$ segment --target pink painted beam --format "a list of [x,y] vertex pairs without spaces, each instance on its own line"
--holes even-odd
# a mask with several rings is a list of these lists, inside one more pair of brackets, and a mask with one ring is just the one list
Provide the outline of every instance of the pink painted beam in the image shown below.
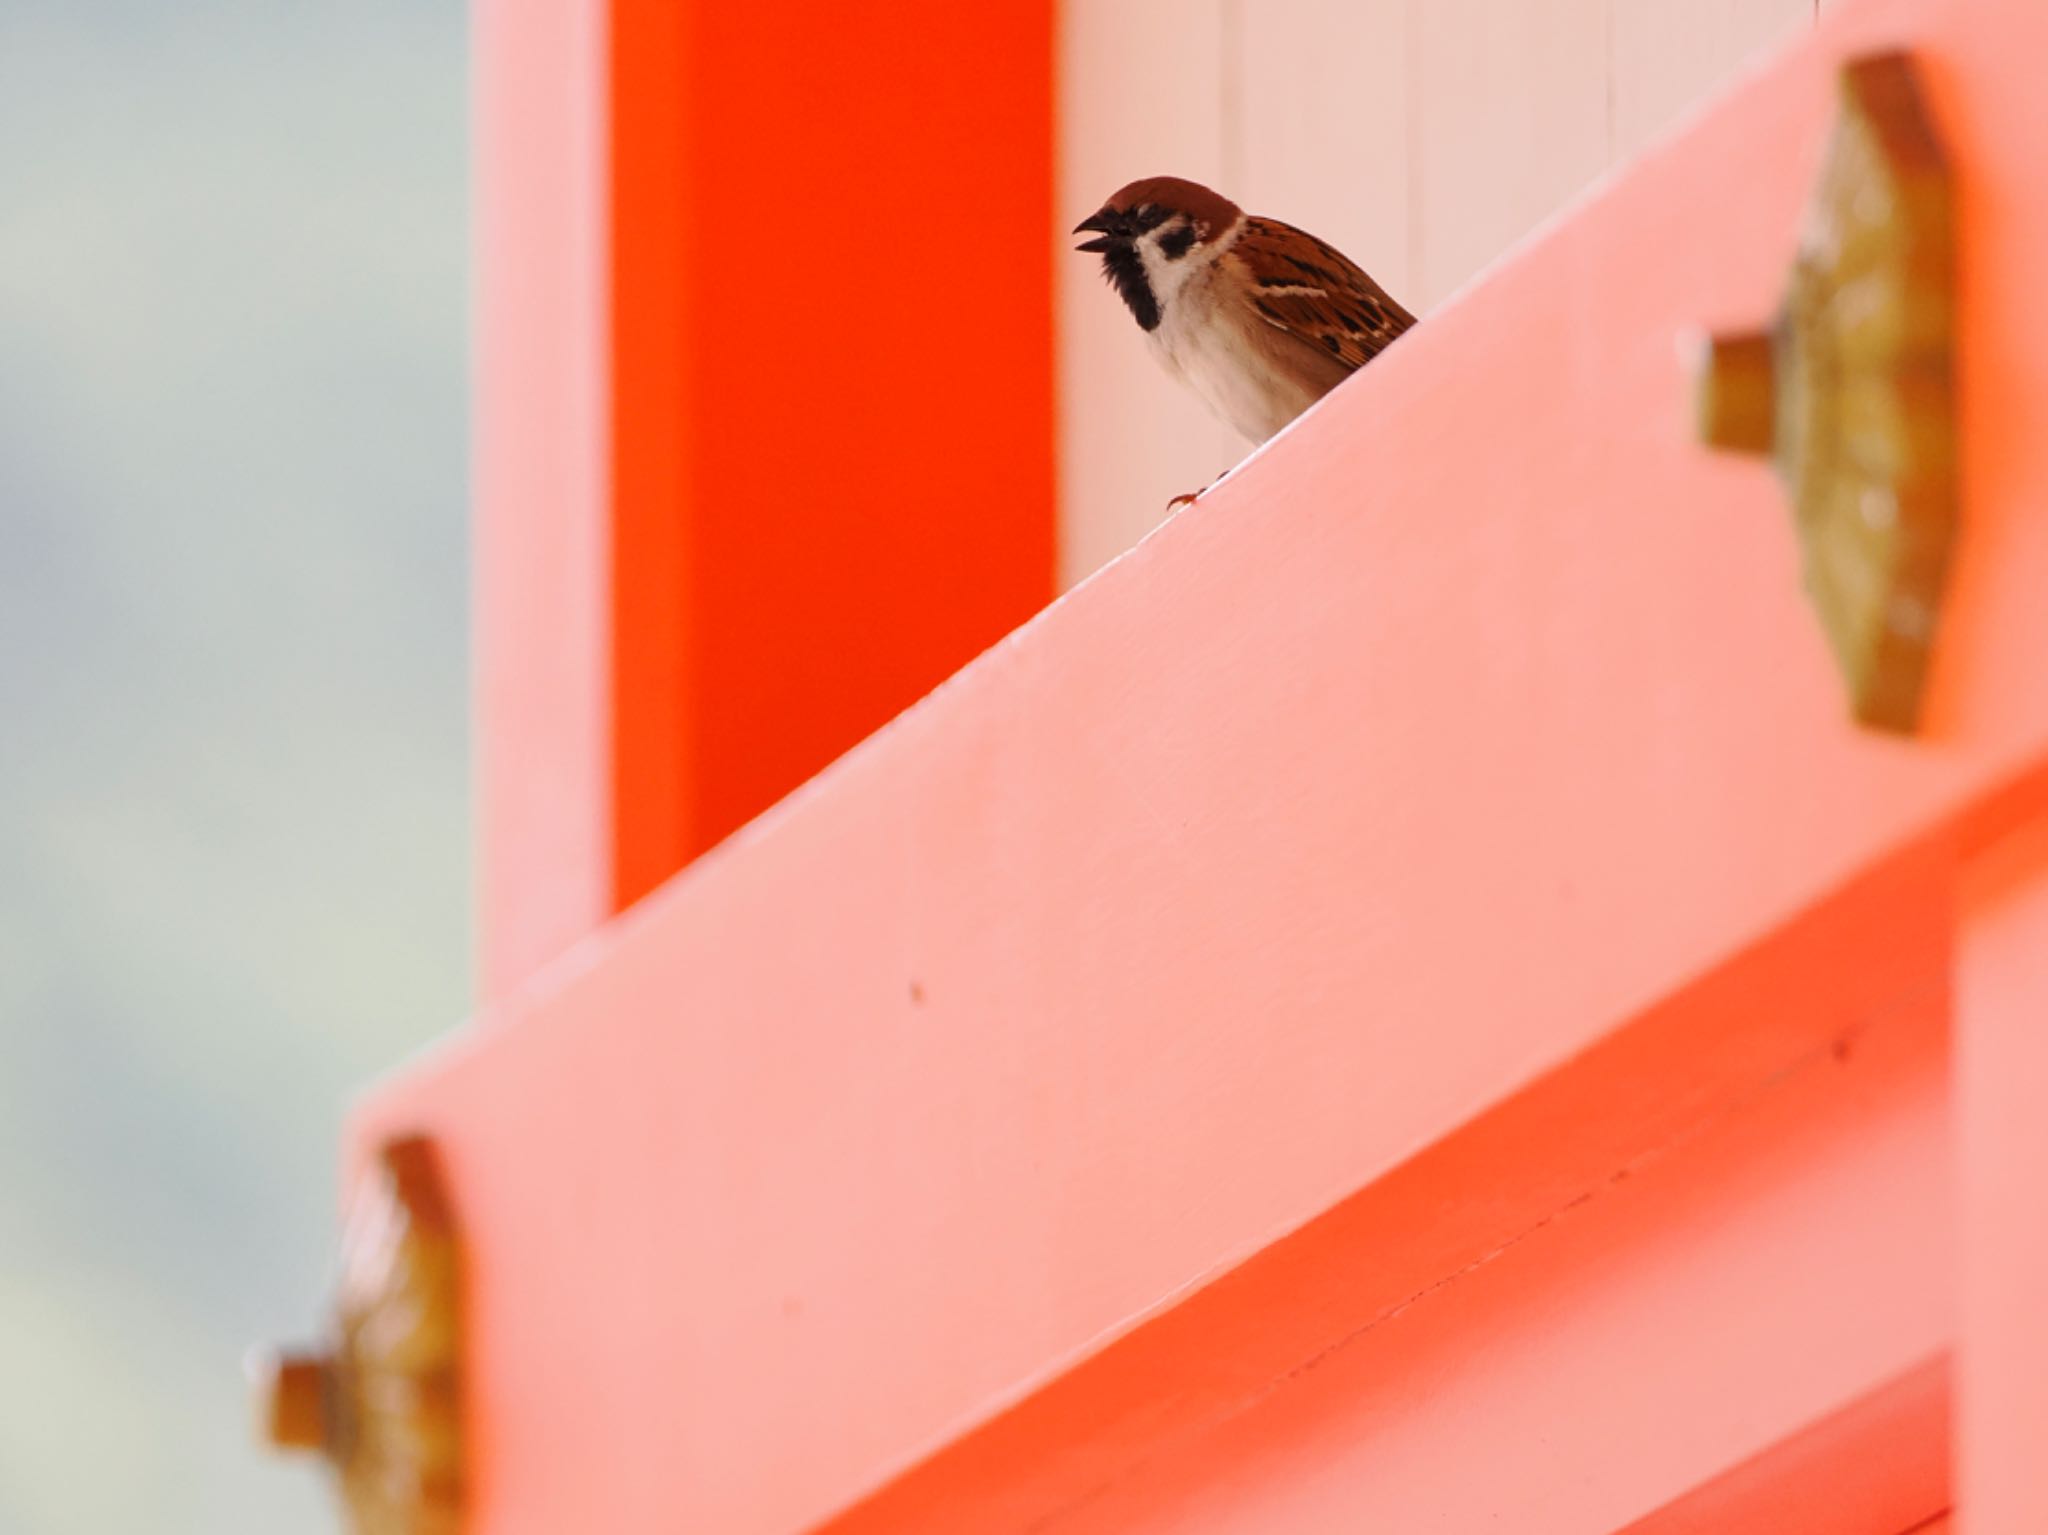
[[598,926],[612,913],[608,590],[609,586],[605,192],[607,137],[604,0],[567,0],[537,7],[510,0],[481,0],[470,12],[474,67],[476,344],[473,462],[478,830],[479,982],[485,997],[500,995]]
[[1790,1437],[1627,1530],[1622,1535],[1890,1535],[1945,1535],[1951,1501],[1951,1369],[1947,1359],[1921,1366]]
[[[1945,1405],[1915,1391],[1910,1415],[1868,1409],[1945,1354],[1951,1331],[1945,999],[1949,964],[1946,847],[1911,854],[1448,1136],[952,1445],[825,1529],[829,1535],[937,1535],[950,1529],[1051,1529],[1078,1535],[1272,1535],[1346,1529],[1480,1529],[1668,1535],[1649,1514],[1683,1490],[1726,1512],[1737,1493],[1789,1510],[1931,1513],[1948,1505]],[[1851,1444],[1781,1458],[1781,1450],[1839,1420],[1855,1421],[1854,1445],[1884,1444],[1883,1475],[1866,1470],[1852,1494],[1837,1479]],[[1786,1521],[1761,1528],[1825,1535],[1835,1526]]]

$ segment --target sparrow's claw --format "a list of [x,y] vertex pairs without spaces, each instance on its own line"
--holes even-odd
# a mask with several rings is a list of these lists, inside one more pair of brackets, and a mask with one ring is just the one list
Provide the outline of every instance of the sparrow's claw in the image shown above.
[[1174,496],[1167,504],[1166,513],[1170,514],[1195,503],[1229,476],[1232,470],[1227,469],[1197,491]]

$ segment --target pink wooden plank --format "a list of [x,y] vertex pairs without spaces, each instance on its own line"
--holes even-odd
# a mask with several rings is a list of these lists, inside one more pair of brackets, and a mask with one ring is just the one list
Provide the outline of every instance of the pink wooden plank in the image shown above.
[[2048,1110],[2048,832],[2048,802],[2037,819],[1978,857],[1961,895],[1956,988],[1962,1285],[1958,1378],[1959,1522],[1966,1535],[2024,1535],[2048,1528],[2048,1246]]
[[[1946,1505],[1947,1430],[1940,1404],[1915,1396],[1908,1416],[1871,1406],[1945,1347],[1950,1324],[1944,1000],[1948,963],[1947,847],[1923,848],[1684,992],[1121,1339],[826,1528],[827,1535],[934,1535],[952,1529],[1295,1531],[1512,1527],[1522,1531],[1614,1529],[1686,1489],[1725,1511],[1737,1492],[1812,1524],[1810,1535],[1861,1535],[1901,1509],[1917,1516]],[[1882,1439],[1889,1460],[1844,1489],[1846,1418],[1866,1448]],[[1484,1476],[1455,1476],[1449,1465],[1483,1463]]]
[[1947,1358],[1921,1366],[1784,1441],[1625,1531],[1625,1535],[1798,1535],[1941,1535],[1949,1524],[1951,1369]]
[[531,7],[518,0],[483,0],[473,8],[476,316],[474,519],[480,979],[484,996],[500,995],[595,928],[611,913],[611,863],[605,301],[605,4],[594,0]]

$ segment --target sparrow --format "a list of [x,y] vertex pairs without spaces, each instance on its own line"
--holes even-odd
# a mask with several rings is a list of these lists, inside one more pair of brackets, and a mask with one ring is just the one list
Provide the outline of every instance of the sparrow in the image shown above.
[[1408,330],[1415,319],[1356,264],[1315,236],[1278,220],[1247,215],[1231,200],[1195,181],[1153,176],[1124,186],[1072,232],[1096,235],[1076,250],[1101,255],[1105,277],[1127,305],[1160,363],[1195,392],[1215,414],[1255,444],[1262,443]]

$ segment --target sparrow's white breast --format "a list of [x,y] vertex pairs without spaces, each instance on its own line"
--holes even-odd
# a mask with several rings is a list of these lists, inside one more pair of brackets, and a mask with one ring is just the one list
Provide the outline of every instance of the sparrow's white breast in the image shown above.
[[1161,309],[1161,323],[1147,335],[1151,350],[1168,372],[1185,381],[1219,417],[1255,444],[1264,442],[1323,395],[1334,381],[1319,368],[1305,368],[1299,344],[1260,319],[1250,294],[1239,290],[1245,279],[1222,259],[1242,230],[1242,221],[1222,238],[1176,262],[1143,245],[1147,276]]

